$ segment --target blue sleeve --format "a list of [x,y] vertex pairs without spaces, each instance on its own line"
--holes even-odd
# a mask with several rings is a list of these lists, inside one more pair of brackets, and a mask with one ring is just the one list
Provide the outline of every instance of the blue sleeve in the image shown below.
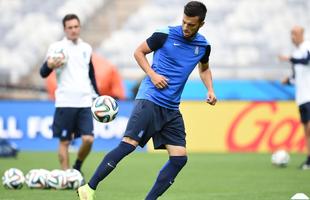
[[152,51],[156,51],[157,50],[163,46],[168,36],[168,34],[166,33],[160,32],[156,32],[152,34],[153,35],[149,37],[146,41],[149,47]]
[[206,51],[204,55],[201,59],[200,62],[204,64],[209,62],[209,58],[211,51],[211,46],[209,45],[206,46]]
[[53,70],[54,69],[50,69],[47,64],[47,60],[46,62],[44,62],[40,69],[40,74],[42,78],[45,78],[49,76],[49,75]]
[[94,67],[92,61],[93,60],[90,60],[89,67],[89,77],[91,81],[91,83],[96,93],[99,95],[99,93],[96,82],[95,75]]
[[308,50],[307,55],[305,58],[297,59],[292,57],[291,59],[290,57],[290,62],[293,64],[299,64],[308,65],[310,61],[310,53]]

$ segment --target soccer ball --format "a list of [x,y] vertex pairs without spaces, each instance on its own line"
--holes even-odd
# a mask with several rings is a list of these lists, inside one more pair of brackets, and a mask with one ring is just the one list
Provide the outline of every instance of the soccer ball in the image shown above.
[[119,107],[117,101],[113,98],[109,96],[103,95],[105,96],[100,96],[98,97],[94,100],[92,105],[91,108],[93,116],[97,121],[104,123],[110,122],[110,121],[114,120],[118,112]]
[[47,179],[47,183],[49,187],[56,189],[65,189],[67,186],[67,180],[65,171],[56,169],[54,169],[48,174]]
[[48,57],[53,59],[55,60],[59,59],[63,59],[62,65],[65,65],[67,63],[68,59],[68,55],[65,49],[61,48],[57,49],[55,49],[49,53]]
[[70,189],[75,189],[73,190],[77,189],[81,186],[85,184],[85,181],[82,175],[78,170],[74,169],[69,169],[65,171],[67,180],[67,188]]
[[25,179],[24,175],[22,171],[16,168],[10,168],[4,172],[4,174],[2,178],[2,184],[3,184],[5,188],[12,189],[19,189],[23,187],[23,182],[24,184]]
[[271,160],[272,164],[276,165],[277,166],[283,167],[287,166],[288,162],[289,164],[290,157],[288,153],[284,150],[279,150],[275,152],[274,152],[271,157]]
[[30,188],[48,188],[47,177],[49,173],[49,171],[42,169],[32,169],[34,170],[30,170],[26,175],[25,179],[26,185]]
[[50,173],[50,171],[45,169],[39,169],[40,171],[41,177],[42,175],[45,179],[45,187],[43,188],[49,188],[50,186],[48,184],[48,180],[47,182],[48,176]]

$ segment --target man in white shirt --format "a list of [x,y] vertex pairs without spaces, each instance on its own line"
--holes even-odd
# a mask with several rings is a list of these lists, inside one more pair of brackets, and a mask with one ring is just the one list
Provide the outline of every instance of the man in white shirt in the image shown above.
[[63,24],[65,35],[64,39],[50,45],[46,58],[47,58],[40,70],[40,73],[43,78],[47,77],[55,69],[57,80],[57,88],[55,92],[55,105],[56,109],[54,115],[53,128],[53,137],[56,137],[60,139],[59,148],[59,161],[62,169],[69,169],[69,159],[68,148],[70,143],[74,138],[81,137],[82,139],[82,144],[78,152],[77,158],[73,167],[74,168],[80,171],[83,162],[91,150],[94,138],[93,129],[93,121],[91,111],[92,97],[96,91],[98,95],[93,66],[91,60],[92,49],[90,45],[84,42],[80,38],[80,19],[74,14],[68,14],[63,19]]
[[294,81],[296,88],[296,94],[295,98],[296,102],[299,107],[300,117],[304,127],[306,141],[307,155],[307,160],[301,165],[301,169],[310,169],[310,42],[304,40],[304,28],[300,26],[294,26],[291,31],[291,38],[292,42],[296,47],[291,56],[282,56],[284,55],[279,56],[279,60],[290,62],[293,66],[293,73],[292,77],[288,77],[284,79],[283,83],[290,83]]

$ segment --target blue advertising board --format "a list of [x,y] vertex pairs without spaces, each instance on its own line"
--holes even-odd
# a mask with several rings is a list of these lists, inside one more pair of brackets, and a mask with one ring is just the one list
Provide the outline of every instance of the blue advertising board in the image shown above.
[[[51,127],[53,120],[54,106],[54,102],[48,101],[15,101],[0,101],[0,138],[8,139],[10,142],[14,142],[20,150],[33,151],[53,151],[57,150],[58,144],[58,139],[53,139]],[[93,150],[98,151],[106,151],[116,146],[120,141],[124,133],[128,119],[133,107],[133,101],[121,101],[119,104],[119,112],[117,117],[114,121],[105,124],[94,121],[94,127],[95,141],[93,146]],[[79,139],[74,142],[72,147],[78,147],[81,141]]]
[[[236,100],[259,101],[268,101],[281,100],[285,101],[294,99],[295,89],[294,85],[283,85],[280,81],[274,80],[255,80],[223,79],[215,79],[213,82],[215,92],[218,100]],[[201,80],[188,80],[184,88],[182,95],[182,100],[205,100],[207,91],[204,85]],[[136,81],[132,81],[126,80],[125,82],[124,80],[127,98],[134,98],[133,89],[137,83]]]

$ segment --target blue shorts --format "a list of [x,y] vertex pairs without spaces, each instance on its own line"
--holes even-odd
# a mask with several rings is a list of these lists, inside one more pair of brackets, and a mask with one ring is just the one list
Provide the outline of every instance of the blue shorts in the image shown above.
[[82,135],[94,135],[93,132],[93,120],[91,112],[91,110],[89,107],[85,108],[75,108],[61,107],[57,107],[54,114],[54,119],[52,127],[53,133],[53,137],[59,138],[61,140],[72,140],[72,139],[80,137]]
[[144,147],[150,138],[153,138],[154,149],[166,149],[165,145],[186,146],[186,142],[185,138],[186,136],[183,118],[179,110],[174,110],[162,107],[150,101],[141,99],[135,101],[135,106],[128,122],[124,136],[129,137],[139,142],[139,146]]
[[304,124],[308,122],[309,120],[310,122],[310,102],[306,102],[308,103],[305,103],[299,106],[299,110],[302,123],[304,123]]

